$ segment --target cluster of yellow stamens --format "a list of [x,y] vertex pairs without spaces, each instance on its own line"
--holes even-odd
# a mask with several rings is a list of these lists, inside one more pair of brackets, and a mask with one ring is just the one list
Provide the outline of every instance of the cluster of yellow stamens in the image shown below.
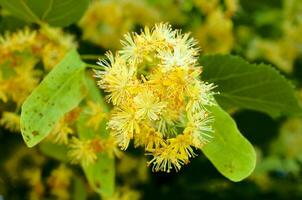
[[190,157],[195,157],[194,148],[201,148],[210,138],[212,119],[204,106],[213,103],[212,91],[213,85],[201,81],[199,76],[203,70],[198,64],[198,58],[199,50],[196,46],[196,41],[187,34],[182,34],[180,30],[173,30],[169,24],[158,24],[152,29],[147,27],[139,34],[128,34],[122,42],[123,48],[114,55],[110,52],[106,53],[107,58],[98,63],[103,69],[96,72],[96,77],[99,78],[98,85],[108,93],[107,100],[113,104],[113,109],[108,123],[108,127],[122,149],[126,149],[133,138],[135,146],[143,146],[147,154],[153,156],[152,162],[154,171],[165,171],[170,172],[172,168],[179,170],[181,166],[189,162]]

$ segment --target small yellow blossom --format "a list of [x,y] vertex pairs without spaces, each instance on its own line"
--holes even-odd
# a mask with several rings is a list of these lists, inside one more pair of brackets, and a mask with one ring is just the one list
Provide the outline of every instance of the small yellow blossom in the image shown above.
[[31,30],[27,27],[23,30],[20,30],[14,33],[7,32],[4,36],[0,36],[0,57],[5,59],[0,59],[0,65],[8,63],[12,66],[18,65],[22,64],[25,57],[29,55],[43,60],[44,65],[45,69],[50,69],[61,60],[67,51],[77,46],[75,42],[74,43],[74,39],[71,35],[64,33],[60,28],[52,28],[45,24],[40,29],[35,31]]
[[[38,168],[38,169],[42,167],[46,160],[46,157],[41,154],[37,151],[37,149],[32,148],[28,148],[24,145],[19,145],[14,148],[14,156],[11,156],[3,162],[3,172],[7,174],[11,179],[14,182],[21,178],[23,178],[24,172],[30,169]],[[24,161],[25,159],[31,163],[30,165],[23,166],[21,169],[20,167]]]
[[78,107],[77,107],[68,113],[62,118],[59,121],[55,126],[47,138],[48,139],[54,143],[63,144],[67,145],[69,143],[70,135],[71,137],[74,133],[74,131],[71,125],[77,120],[82,110]]
[[10,96],[13,101],[17,103],[18,106],[21,106],[24,101],[27,97],[33,90],[38,84],[40,80],[40,71],[34,69],[34,65],[36,64],[37,60],[33,59],[25,59],[21,65],[22,66],[16,66],[15,71],[15,75],[12,76],[6,80],[8,84],[7,89],[10,91],[7,91],[8,96]]
[[4,112],[3,111],[2,116],[0,120],[0,125],[4,126],[7,129],[13,132],[18,132],[20,129],[20,117],[19,115],[12,112]]
[[131,87],[134,83],[133,84],[134,77],[135,75],[133,70],[129,69],[123,59],[117,55],[114,59],[113,54],[109,52],[105,55],[108,57],[109,61],[108,63],[106,60],[101,60],[101,61],[97,63],[102,66],[107,70],[103,71],[97,71],[96,73],[96,77],[101,79],[98,81],[98,85],[102,88],[107,92],[111,94],[106,97],[114,104],[114,105],[119,104],[126,98],[130,95],[130,91]]
[[294,69],[294,65],[296,60],[301,54],[301,49],[302,41],[301,37],[302,33],[302,24],[301,11],[302,5],[301,1],[294,0],[292,1],[283,1],[283,11],[280,17],[281,19],[279,23],[281,28],[280,36],[276,38],[262,38],[258,36],[253,38],[247,38],[251,41],[246,52],[246,56],[250,59],[264,59],[270,62],[280,69],[284,72],[288,73],[292,73]]
[[151,151],[160,147],[165,146],[165,141],[161,133],[156,131],[155,129],[149,126],[145,125],[146,126],[143,126],[141,131],[135,135],[135,146],[144,146],[146,151]]
[[130,187],[125,186],[123,187],[118,187],[112,197],[106,197],[103,199],[108,200],[137,200],[141,199],[141,195],[138,191],[128,188]]
[[31,188],[31,190],[29,194],[29,199],[35,200],[42,199],[45,191],[45,188],[42,181],[42,174],[41,169],[37,168],[33,168],[25,171],[23,175],[29,184]]
[[100,144],[101,143],[103,147],[103,152],[106,152],[112,159],[115,156],[119,158],[119,157],[123,156],[122,155],[121,151],[117,147],[117,142],[115,138],[111,136],[107,137],[109,138],[99,140]]
[[182,135],[178,135],[174,138],[171,138],[167,140],[167,145],[162,148],[156,149],[153,153],[152,151],[153,158],[149,163],[149,164],[153,163],[153,165],[152,169],[155,171],[163,171],[170,172],[173,168],[177,171],[179,171],[182,165],[189,163],[189,158],[196,156],[191,146],[192,144],[193,146],[193,139],[191,135],[187,133],[186,133]]
[[64,118],[59,121],[49,135],[48,138],[49,139],[55,143],[62,144],[68,144],[69,140],[69,136],[74,134],[74,131],[67,122]]
[[99,127],[101,123],[107,116],[107,114],[105,112],[103,107],[99,104],[92,101],[88,101],[87,104],[89,108],[89,113],[88,113],[90,117],[88,119],[85,126],[93,128],[94,130],[98,130]]
[[92,2],[82,18],[79,23],[80,28],[82,28],[83,32],[83,39],[87,40],[104,48],[109,49],[116,49],[121,46],[119,42],[125,33],[134,29],[136,25],[145,25],[152,24],[158,20],[159,14],[157,10],[150,5],[149,6],[147,0],[101,0],[103,1],[96,0],[92,1]]
[[137,117],[140,118],[144,118],[146,117],[151,120],[157,120],[159,119],[159,115],[157,114],[161,113],[162,109],[164,109],[166,105],[164,102],[159,102],[159,98],[154,95],[150,90],[146,90],[134,97],[134,104],[136,105],[137,111]]
[[216,11],[210,13],[206,18],[205,22],[194,30],[194,34],[196,38],[200,43],[201,46],[205,53],[229,53],[233,47],[234,46],[233,23],[231,19],[230,19],[226,16],[225,15],[221,9],[214,10]]
[[95,150],[92,144],[92,141],[90,140],[81,140],[74,137],[69,145],[70,150],[69,151],[68,155],[71,159],[71,162],[74,163],[79,163],[85,166],[87,166],[95,162],[97,158],[97,155]]
[[18,58],[18,55],[13,55],[17,52],[21,53],[25,52],[29,52],[32,51],[32,46],[34,46],[36,42],[35,39],[36,41],[37,32],[35,31],[31,31],[27,26],[24,30],[17,31],[17,32],[12,34],[8,32],[7,32],[2,36],[0,36],[0,52],[1,58],[6,58],[0,60],[0,65],[4,63],[4,62],[8,60],[11,62],[17,58]]
[[70,199],[70,193],[68,190],[70,186],[71,183],[72,171],[62,164],[57,168],[52,171],[50,177],[49,176],[47,182],[50,187],[50,191],[52,195],[56,196],[57,198],[62,200],[66,200]]
[[136,133],[140,131],[138,120],[136,113],[134,109],[130,107],[131,108],[119,108],[114,110],[112,114],[111,120],[108,123],[108,127],[113,130],[112,133],[116,138],[117,141],[122,149],[126,149],[128,146],[130,141],[133,137],[134,133]]
[[87,166],[94,163],[97,159],[97,154],[100,153],[106,153],[108,156],[113,157],[115,156],[118,157],[122,156],[120,151],[117,147],[117,142],[115,138],[111,136],[110,136],[106,138],[101,138],[97,136],[92,139],[88,140],[89,139],[79,139],[74,137],[69,144],[68,143],[70,149],[68,155],[71,159],[71,162],[76,164],[79,163],[85,166]]
[[239,0],[224,0],[224,2],[226,6],[226,16],[231,17],[235,14],[235,12],[239,10]]
[[41,48],[40,56],[42,59],[44,66],[45,69],[49,71],[50,70],[57,64],[60,62],[60,61],[70,49],[78,47],[75,41],[73,36],[65,33],[59,28],[54,28],[49,26],[45,24],[46,25],[43,25],[39,31],[38,39],[42,42],[39,43],[44,46],[39,46],[39,48]]
[[218,9],[221,9],[221,5],[224,4],[225,10],[225,15],[228,17],[232,17],[237,10],[238,10],[239,4],[238,0],[194,0],[195,5],[200,9],[203,14],[208,15],[213,12],[214,12]]
[[114,54],[106,53],[108,60],[101,60],[98,64],[102,66],[104,70],[96,71],[99,86],[107,93],[107,99],[114,106],[107,125],[122,150],[127,149],[131,140],[134,139],[134,145],[144,147],[147,155],[152,155],[153,159],[149,163],[153,163],[153,170],[158,171],[165,171],[170,172],[173,168],[178,171],[182,165],[187,164],[190,158],[195,156],[193,148],[201,148],[210,139],[211,125],[210,114],[206,111],[205,106],[214,104],[212,89],[213,85],[200,81],[199,76],[202,70],[198,63],[198,57],[199,49],[195,40],[189,37],[189,34],[182,34],[180,30],[173,30],[170,24],[156,24],[153,28],[145,27],[141,34],[134,33],[125,35],[125,40],[122,41],[123,48]]
[[[146,165],[147,161],[145,157],[139,157],[127,154],[124,154],[118,161],[118,165],[116,166],[116,170],[117,176],[121,177],[123,180],[127,180],[127,184],[133,185],[139,183],[144,183],[148,180],[149,176],[148,169]],[[134,177],[133,174],[137,174]]]
[[219,5],[220,0],[194,0],[194,2],[199,9],[205,14],[208,14],[216,10]]
[[298,51],[296,47],[294,46],[292,42],[284,38],[280,38],[279,40],[267,40],[259,38],[255,38],[250,44],[249,48],[246,54],[249,59],[264,58],[271,62],[285,72],[290,73],[293,71],[293,66],[294,62],[298,55]]

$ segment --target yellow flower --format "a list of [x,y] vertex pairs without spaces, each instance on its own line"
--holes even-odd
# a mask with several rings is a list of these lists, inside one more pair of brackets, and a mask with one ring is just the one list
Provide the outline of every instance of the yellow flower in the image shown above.
[[25,52],[32,51],[32,46],[34,46],[37,36],[37,32],[35,31],[31,31],[27,26],[24,30],[20,30],[14,33],[12,33],[6,32],[4,36],[0,36],[0,52],[1,58],[5,58],[7,59],[2,59],[0,60],[0,64],[2,64],[8,59],[12,58],[13,54],[17,52],[21,52],[21,53]]
[[155,129],[149,126],[146,125],[142,127],[142,130],[135,135],[135,140],[134,142],[136,147],[139,146],[144,146],[146,151],[152,151],[163,146],[165,146],[165,141],[161,133],[156,131]]
[[3,111],[2,116],[0,120],[0,125],[4,126],[7,129],[13,132],[17,132],[20,131],[20,117],[19,115],[12,112],[4,112]]
[[45,188],[42,181],[42,173],[41,169],[37,168],[32,168],[26,170],[23,175],[26,180],[27,178],[27,181],[29,184],[31,188],[31,190],[29,194],[29,199],[43,199],[43,195],[45,191]]
[[238,10],[239,6],[239,4],[238,0],[224,0],[226,7],[226,15],[230,17],[234,15],[234,13]]
[[112,130],[112,134],[115,136],[118,143],[120,147],[124,150],[128,147],[130,141],[133,137],[134,133],[139,132],[140,130],[137,116],[135,110],[130,107],[131,108],[119,108],[114,110],[112,114],[111,120],[108,123],[108,127]]
[[87,104],[89,108],[89,113],[88,113],[90,117],[88,119],[85,126],[93,128],[94,130],[98,130],[99,127],[101,123],[107,116],[107,115],[104,110],[102,106],[99,104],[92,101],[88,101]]
[[6,103],[8,99],[6,94],[7,92],[7,83],[4,79],[3,77],[3,73],[1,69],[0,72],[0,100],[1,100],[5,103]]
[[108,197],[103,198],[106,200],[137,200],[141,199],[141,194],[137,191],[130,188],[126,186],[122,187],[118,187],[113,195],[114,196]]
[[50,187],[50,190],[51,194],[55,196],[59,199],[65,200],[70,199],[69,188],[71,182],[72,172],[72,171],[62,164],[57,168],[52,171],[50,176],[48,177],[47,182]]
[[229,53],[232,49],[234,45],[233,24],[232,20],[225,16],[225,15],[221,9],[216,9],[215,11],[210,13],[206,18],[205,22],[197,28],[194,30],[194,34],[200,43],[201,46],[205,53]]
[[218,9],[222,9],[221,8],[223,4],[225,8],[225,12],[226,16],[231,17],[235,14],[234,13],[238,10],[239,5],[238,0],[199,0],[194,0],[194,2],[198,8],[202,11],[203,14],[208,15],[214,12]]
[[214,104],[212,89],[213,85],[200,81],[199,76],[202,70],[198,65],[198,56],[199,48],[195,45],[198,43],[187,34],[182,34],[180,30],[173,30],[170,25],[161,23],[151,28],[146,27],[141,34],[127,34],[122,42],[123,48],[115,54],[107,53],[108,61],[104,60],[99,63],[105,70],[95,72],[99,80],[99,86],[107,92],[107,97],[112,103],[114,107],[108,123],[108,127],[122,149],[126,149],[133,138],[135,146],[143,146],[148,155],[154,155],[150,163],[154,163],[153,170],[158,171],[169,171],[174,167],[177,171],[194,156],[193,147],[200,148],[208,141],[211,128],[209,114],[205,109],[205,105],[210,105]]
[[259,57],[261,57],[266,59],[274,64],[278,67],[283,71],[289,73],[293,72],[293,66],[294,62],[297,57],[299,52],[292,42],[284,38],[282,38],[278,40],[268,40],[257,38],[255,38],[251,43],[247,52],[247,56],[251,59],[255,59]]
[[63,29],[55,28],[51,27],[47,25],[43,25],[39,31],[39,39],[42,46],[40,46],[41,50],[40,55],[42,59],[44,66],[45,69],[49,71],[50,70],[57,64],[60,62],[60,61],[70,49],[78,47],[75,41],[73,36],[65,33],[61,30]]
[[184,130],[184,133],[188,133],[191,134],[193,147],[194,146],[198,148],[202,148],[204,144],[205,144],[210,141],[211,137],[212,139],[211,132],[213,131],[211,125],[213,122],[213,118],[208,116],[209,115],[207,111],[205,110],[202,110],[188,114],[188,120],[187,125]]
[[0,81],[3,85],[2,87],[2,91],[5,95],[4,97],[6,101],[10,100],[12,99],[18,106],[22,106],[21,105],[25,99],[39,83],[39,79],[40,71],[34,69],[34,66],[37,62],[37,60],[33,58],[29,57],[30,58],[22,59],[23,63],[19,65],[20,64],[16,65],[14,69],[10,69],[12,70],[12,74],[7,77],[1,81]]
[[125,33],[134,29],[136,25],[142,25],[153,24],[159,18],[159,14],[157,10],[150,5],[144,0],[136,1],[138,0],[94,0],[92,2],[82,18],[79,23],[80,28],[83,30],[83,39],[87,40],[104,48],[109,49],[116,49],[121,46],[119,42]]
[[217,9],[218,5],[219,7],[219,1],[221,0],[194,0],[194,2],[199,9],[205,14],[208,14],[212,12]]
[[55,143],[62,144],[68,144],[69,140],[69,136],[74,134],[74,133],[73,129],[72,129],[64,118],[59,121],[49,135],[48,138],[49,139]]
[[71,137],[74,133],[74,131],[71,125],[72,125],[72,123],[76,121],[82,111],[81,108],[77,107],[68,113],[62,118],[59,121],[55,126],[47,138],[48,139],[54,143],[63,144],[67,145],[69,143],[70,135]]
[[37,58],[42,59],[45,69],[49,70],[62,59],[66,52],[72,48],[76,47],[73,36],[70,35],[63,32],[62,29],[56,28],[52,28],[45,24],[37,31],[31,30],[27,27],[23,30],[18,31],[14,33],[7,32],[4,36],[0,36],[0,57],[6,58],[0,60],[0,64],[8,63],[12,66],[17,65],[21,65],[23,59],[29,55],[37,59]]
[[182,165],[186,164],[189,162],[189,158],[196,156],[191,146],[193,143],[191,134],[185,133],[184,134],[178,135],[174,138],[171,138],[167,140],[168,144],[166,146],[157,149],[152,152],[151,155],[153,155],[153,159],[149,162],[149,164],[153,163],[153,168],[151,168],[155,171],[163,171],[170,172],[173,168],[177,171],[179,171]]
[[74,137],[69,145],[70,151],[69,149],[68,155],[71,159],[71,162],[77,164],[75,163],[79,163],[85,166],[87,166],[95,162],[97,158],[97,156],[91,140],[81,140]]
[[150,90],[146,89],[146,90],[134,97],[134,103],[137,109],[137,117],[140,118],[146,118],[146,117],[151,120],[158,120],[159,118],[159,114],[161,113],[162,109],[164,109],[166,105],[167,104],[163,102],[159,102],[159,98],[155,96],[154,95]]
[[[121,178],[123,180],[127,180],[127,184],[131,185],[139,183],[146,183],[149,177],[148,169],[146,165],[147,161],[145,157],[139,157],[127,154],[125,154],[119,159],[119,163],[116,167],[116,172],[117,176]],[[133,174],[137,174],[134,177]]]
[[109,156],[113,158],[114,156],[119,157],[121,157],[122,153],[121,152],[117,147],[117,142],[115,138],[111,136],[108,137],[108,138],[100,140],[99,142],[101,142],[103,147],[103,151],[107,153]]
[[101,61],[97,63],[106,69],[103,71],[97,71],[95,77],[100,78],[99,82],[98,80],[98,84],[101,88],[105,89],[105,91],[110,93],[111,94],[107,96],[107,99],[113,103],[115,105],[119,104],[125,99],[129,97],[131,88],[135,79],[135,75],[133,70],[127,67],[127,66],[123,59],[117,55],[115,58],[111,52],[109,52],[105,55],[108,57],[109,61],[108,63],[106,60],[101,60]]

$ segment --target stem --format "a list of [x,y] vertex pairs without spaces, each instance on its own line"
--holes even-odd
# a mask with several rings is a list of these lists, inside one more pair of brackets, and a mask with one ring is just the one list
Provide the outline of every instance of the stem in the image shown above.
[[81,55],[81,58],[84,60],[98,60],[102,58],[104,58],[104,56],[96,55],[88,54],[85,54]]
[[87,64],[87,68],[89,68],[99,70],[104,70],[104,67],[103,67],[99,65],[89,64],[85,63]]

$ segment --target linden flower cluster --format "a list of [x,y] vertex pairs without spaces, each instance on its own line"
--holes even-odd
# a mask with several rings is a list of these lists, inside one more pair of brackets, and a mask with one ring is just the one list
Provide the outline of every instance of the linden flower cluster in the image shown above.
[[107,100],[113,104],[113,109],[107,125],[122,150],[127,150],[130,140],[134,140],[134,145],[144,147],[147,154],[153,156],[149,164],[153,164],[153,171],[170,171],[174,168],[177,172],[183,164],[187,164],[190,158],[195,156],[194,148],[201,148],[211,137],[211,124],[213,120],[204,106],[214,104],[211,90],[214,85],[203,82],[198,78],[203,69],[198,66],[198,58],[199,50],[196,46],[197,42],[186,34],[182,34],[180,30],[172,30],[170,25],[161,23],[152,28],[145,27],[141,34],[127,34],[122,42],[123,48],[114,55],[110,51],[106,55],[108,60],[101,60],[97,63],[104,69],[96,72],[95,76],[99,78],[98,85],[108,93]]

